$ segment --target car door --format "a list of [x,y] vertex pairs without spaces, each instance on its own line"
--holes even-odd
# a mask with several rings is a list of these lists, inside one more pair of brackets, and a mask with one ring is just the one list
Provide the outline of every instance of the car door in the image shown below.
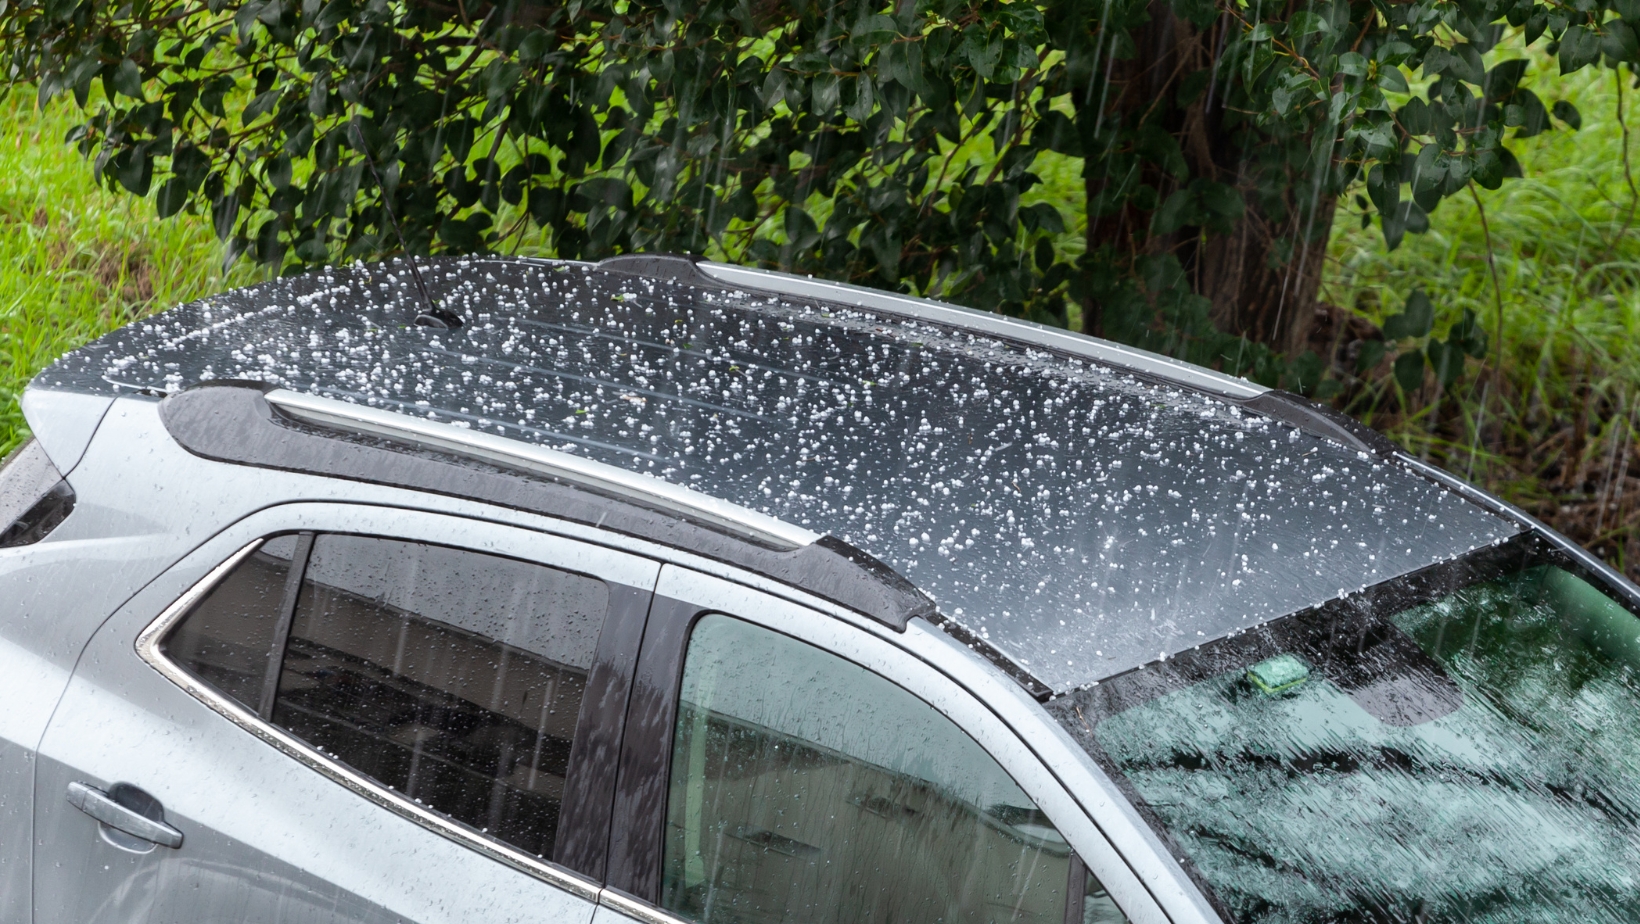
[[449,922],[590,920],[603,870],[614,767],[632,666],[658,568],[648,559],[539,532],[431,513],[350,505],[295,504],[262,511],[206,542],[110,618],[88,645],[40,745],[36,787],[35,922],[42,924],[112,921]]
[[1109,924],[1166,920],[1157,903],[1084,812],[1017,735],[959,685],[892,641],[892,629],[821,613],[729,581],[669,565],[663,568],[638,665],[617,790],[608,881],[596,921],[842,924],[913,924],[924,921]]

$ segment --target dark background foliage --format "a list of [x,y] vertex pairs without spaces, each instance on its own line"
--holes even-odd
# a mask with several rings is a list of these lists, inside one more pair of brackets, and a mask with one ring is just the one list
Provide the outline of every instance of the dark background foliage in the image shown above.
[[[1,0],[0,40],[11,80],[34,82],[42,99],[72,92],[87,114],[72,136],[104,183],[154,198],[160,213],[206,212],[234,253],[285,271],[344,258],[505,250],[525,233],[542,235],[556,256],[591,259],[632,251],[687,251],[937,297],[1099,334],[1323,397],[1338,387],[1311,345],[1324,248],[1340,197],[1353,188],[1391,247],[1427,227],[1441,200],[1521,173],[1504,141],[1580,121],[1568,103],[1548,107],[1521,83],[1525,61],[1482,62],[1509,24],[1557,53],[1562,71],[1636,60],[1638,0],[1412,0],[1405,2],[1190,0],[704,0],[584,0],[474,5],[417,0]],[[1450,387],[1487,351],[1488,335],[1473,314],[1435,338],[1428,301],[1416,295],[1376,349],[1397,341],[1393,377],[1409,389],[1429,376]],[[1038,181],[1032,164],[1046,152],[1081,159],[1086,215],[1020,201]],[[1069,225],[1087,228],[1081,253],[1062,252]]]

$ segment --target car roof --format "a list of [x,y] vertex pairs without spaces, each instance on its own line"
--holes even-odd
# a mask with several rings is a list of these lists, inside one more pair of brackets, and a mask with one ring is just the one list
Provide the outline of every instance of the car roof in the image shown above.
[[252,380],[544,447],[666,481],[852,544],[883,561],[933,597],[943,617],[985,641],[1055,692],[1078,688],[1160,657],[1499,541],[1520,529],[1343,435],[1339,442],[1247,409],[1261,389],[1203,370],[1171,377],[1168,360],[1065,334],[890,295],[877,302],[780,276],[628,259],[600,265],[470,257],[331,269],[228,292],[137,322],[64,357],[30,387],[108,394],[171,393],[214,379]]

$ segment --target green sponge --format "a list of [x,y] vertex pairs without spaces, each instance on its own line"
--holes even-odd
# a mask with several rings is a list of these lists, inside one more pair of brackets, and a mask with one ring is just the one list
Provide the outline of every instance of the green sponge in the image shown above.
[[1247,678],[1263,693],[1273,695],[1291,690],[1304,683],[1309,677],[1309,668],[1296,657],[1290,654],[1282,654],[1253,665],[1247,669]]

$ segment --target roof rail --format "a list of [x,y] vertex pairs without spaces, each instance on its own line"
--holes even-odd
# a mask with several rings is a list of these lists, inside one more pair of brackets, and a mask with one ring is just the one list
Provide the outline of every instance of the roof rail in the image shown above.
[[[700,260],[694,262],[694,273],[720,284],[847,305],[952,327],[1075,356],[1165,382],[1233,399],[1251,399],[1269,390],[1262,385],[1139,349],[994,313],[842,283]],[[652,261],[652,266],[676,268],[682,261],[675,258],[669,262]],[[608,268],[639,273],[645,271],[635,263],[629,266],[612,266]]]
[[313,424],[369,434],[523,469],[696,520],[776,549],[797,549],[820,540],[819,534],[771,516],[655,478],[563,452],[479,431],[325,397],[276,388],[264,394],[266,401],[287,415]]
[[762,576],[845,607],[901,632],[912,618],[936,616],[934,601],[887,565],[834,536],[821,536],[771,517],[646,476],[513,440],[248,380],[214,380],[173,393],[160,402],[160,415],[170,436],[190,454],[216,461],[394,487],[468,499],[573,522],[679,549]]

